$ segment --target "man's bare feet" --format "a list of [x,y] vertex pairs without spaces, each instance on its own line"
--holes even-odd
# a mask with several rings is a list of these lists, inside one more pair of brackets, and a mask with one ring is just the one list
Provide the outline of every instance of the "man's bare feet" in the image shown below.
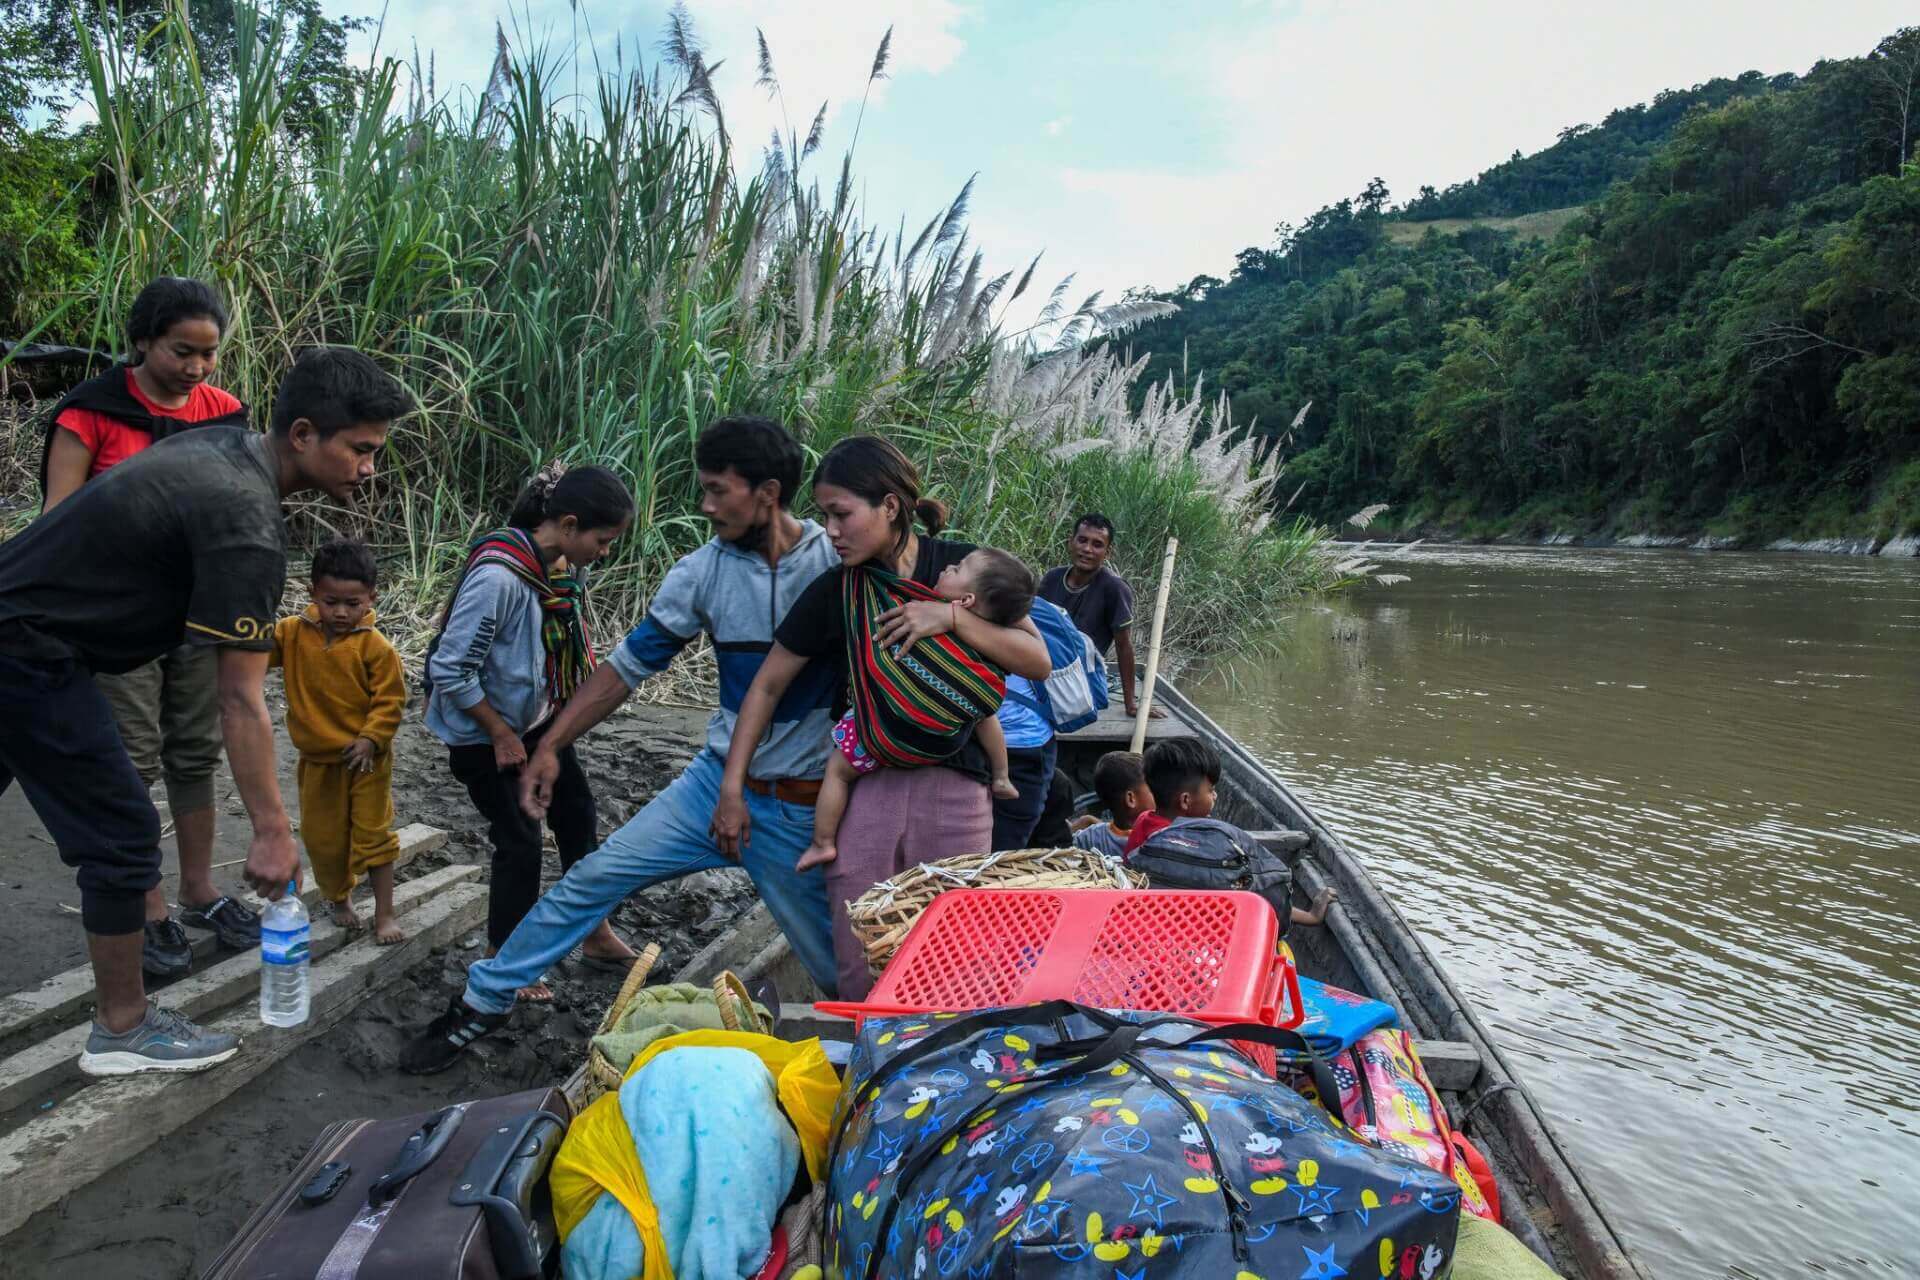
[[595,960],[620,961],[630,961],[637,958],[638,953],[614,931],[609,922],[604,921],[582,942],[582,951],[584,955]]
[[991,793],[994,797],[1002,799],[1018,799],[1020,794],[1016,785],[1005,775],[999,775],[992,778],[990,786]]
[[373,934],[376,944],[380,946],[391,946],[406,940],[406,933],[392,917],[383,917],[376,912],[373,928]]
[[550,986],[542,981],[517,989],[516,996],[519,1001],[529,1003],[550,1003],[554,998],[554,994]]
[[350,897],[336,902],[329,902],[333,921],[336,925],[350,933],[357,933],[365,927],[365,922],[353,909]]
[[834,844],[815,841],[805,850],[796,864],[796,871],[804,871],[816,866],[834,862],[837,858],[837,848]]

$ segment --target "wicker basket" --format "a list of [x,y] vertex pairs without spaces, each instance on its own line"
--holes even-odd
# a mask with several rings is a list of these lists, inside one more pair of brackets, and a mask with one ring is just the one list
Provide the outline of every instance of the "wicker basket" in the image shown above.
[[923,911],[939,893],[952,888],[1145,888],[1146,879],[1095,852],[1077,848],[1012,850],[956,857],[920,864],[875,885],[847,907],[852,930],[865,948],[870,968],[877,974],[889,961]]
[[[712,991],[722,1024],[727,1030],[770,1032],[772,1028],[758,1013],[744,983],[730,971],[724,971],[713,980]],[[594,1034],[596,1038],[614,1030],[638,995],[646,987],[646,980],[660,953],[659,944],[650,944],[640,955]],[[624,1081],[624,1072],[590,1042],[587,1067],[586,1094],[589,1101],[604,1093],[617,1090]]]

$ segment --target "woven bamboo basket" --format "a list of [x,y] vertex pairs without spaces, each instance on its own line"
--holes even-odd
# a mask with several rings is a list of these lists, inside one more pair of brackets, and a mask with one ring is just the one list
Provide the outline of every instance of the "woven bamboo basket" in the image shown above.
[[874,886],[847,907],[852,930],[865,949],[870,967],[877,974],[891,958],[922,913],[938,894],[952,888],[1146,888],[1145,878],[1092,851],[1076,848],[1042,849],[1038,848],[961,856],[920,864]]
[[[723,1026],[728,1030],[770,1032],[771,1028],[758,1014],[743,982],[730,971],[724,971],[712,981],[713,996]],[[659,944],[649,944],[631,969],[596,1031],[595,1036],[607,1034],[617,1026],[634,1000],[645,987],[647,979],[660,954]],[[596,1045],[589,1045],[586,1097],[591,1100],[604,1093],[617,1090],[623,1082],[624,1072],[607,1058]]]

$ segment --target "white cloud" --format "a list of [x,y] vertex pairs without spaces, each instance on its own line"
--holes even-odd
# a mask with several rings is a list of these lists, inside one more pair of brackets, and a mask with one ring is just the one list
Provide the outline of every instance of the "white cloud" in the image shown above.
[[1045,133],[1050,137],[1059,137],[1071,124],[1073,119],[1072,115],[1064,115],[1048,121],[1044,127]]
[[[775,128],[803,135],[824,104],[829,124],[861,102],[878,47],[891,26],[888,77],[914,73],[939,74],[960,56],[966,44],[957,31],[968,13],[952,0],[836,0],[828,17],[820,5],[788,0],[701,0],[689,9],[710,62],[725,60],[716,82],[727,122],[745,161],[759,152]],[[769,101],[766,91],[757,86],[755,29],[764,34],[781,91],[781,100]],[[869,111],[885,104],[890,81],[883,79],[872,84]]]
[[1749,0],[1615,0],[1603,7],[1575,0],[1483,0],[1471,6],[1408,0],[1317,1],[1248,20],[1191,63],[1193,83],[1183,87],[1201,137],[1228,127],[1230,162],[1205,171],[1062,168],[1053,178],[1064,198],[1078,206],[1069,228],[1043,229],[1036,238],[1071,248],[1071,262],[1055,262],[1116,293],[1130,284],[1176,285],[1201,272],[1226,275],[1239,248],[1271,242],[1272,226],[1359,191],[1372,176],[1383,176],[1399,201],[1427,182],[1443,188],[1509,156],[1550,145],[1566,125],[1597,122],[1613,108],[1651,99],[1658,92],[1748,70],[1804,72],[1818,58],[1862,55],[1880,37],[1914,19],[1911,0],[1858,0],[1840,5],[1756,4]]

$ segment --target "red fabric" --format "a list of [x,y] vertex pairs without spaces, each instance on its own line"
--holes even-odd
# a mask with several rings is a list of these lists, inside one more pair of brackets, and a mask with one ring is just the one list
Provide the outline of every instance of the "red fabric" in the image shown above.
[[1139,816],[1136,820],[1123,852],[1129,854],[1136,849],[1155,833],[1171,825],[1171,820],[1162,816],[1158,813],[1150,811]]
[[[60,414],[55,423],[79,438],[93,456],[89,479],[150,446],[154,442],[148,433],[128,427],[112,417],[92,410],[68,409]],[[200,422],[230,414],[241,408],[241,402],[225,391],[204,382],[194,387],[184,407],[168,408],[157,404],[143,393],[133,372],[128,370],[127,379],[129,393],[150,412],[189,422]]]

